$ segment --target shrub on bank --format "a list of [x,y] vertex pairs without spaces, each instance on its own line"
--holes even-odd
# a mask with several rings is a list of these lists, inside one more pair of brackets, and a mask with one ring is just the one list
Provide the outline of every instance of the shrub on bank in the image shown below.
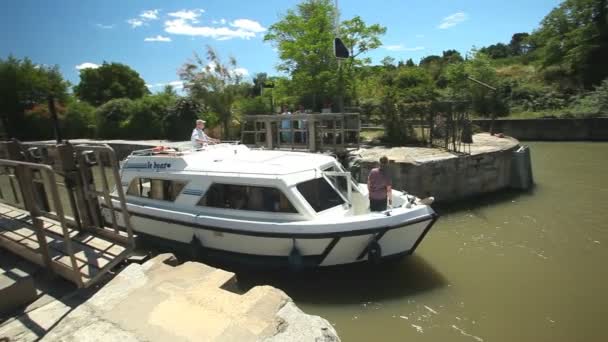
[[97,108],[95,114],[97,126],[97,137],[104,139],[119,139],[124,138],[133,139],[137,139],[139,136],[128,136],[126,128],[126,122],[135,108],[134,101],[124,98],[111,100]]

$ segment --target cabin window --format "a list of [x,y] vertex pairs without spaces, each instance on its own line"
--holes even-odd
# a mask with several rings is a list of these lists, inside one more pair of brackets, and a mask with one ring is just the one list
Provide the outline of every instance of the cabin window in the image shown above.
[[270,187],[265,187],[225,184],[213,183],[196,205],[200,206],[258,211],[270,212],[297,213],[296,209],[282,192],[277,189]]
[[178,196],[186,185],[186,182],[173,180],[161,179],[141,178],[137,177],[131,181],[131,183],[127,191],[127,195],[166,201],[175,201]]
[[297,184],[297,188],[302,195],[316,212],[320,212],[325,210],[345,203],[341,196],[338,194],[324,178],[318,178]]

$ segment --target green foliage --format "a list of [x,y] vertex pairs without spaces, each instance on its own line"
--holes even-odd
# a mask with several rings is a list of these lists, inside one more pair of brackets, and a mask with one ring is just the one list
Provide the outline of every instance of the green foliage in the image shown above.
[[130,138],[126,132],[125,123],[132,114],[135,108],[135,104],[133,100],[129,99],[113,99],[98,107],[95,113],[97,125],[97,137],[104,139],[111,139]]
[[[474,51],[469,59],[465,62],[448,66],[446,72],[446,76],[449,86],[449,97],[456,100],[471,102],[473,112],[481,116],[490,117],[504,116],[509,114],[509,109],[504,99],[507,91],[507,89],[499,85],[496,69],[492,67],[489,57],[481,52]],[[470,79],[470,77],[484,84],[497,88],[496,91]]]
[[511,56],[511,49],[505,44],[501,43],[497,43],[480,49],[480,53],[481,52],[489,56],[490,58],[495,59],[505,58]]
[[563,76],[570,79],[587,88],[599,83],[608,76],[608,66],[605,62],[608,58],[608,0],[565,0],[544,18],[538,30],[530,37],[530,41],[538,47],[537,52],[541,64],[544,68],[555,66],[562,68],[565,72]]
[[[57,66],[51,67],[35,64],[28,57],[22,60],[9,56],[6,60],[0,59],[0,118],[7,134],[14,137],[22,139],[36,132],[34,127],[28,127],[25,116],[25,112],[40,104],[46,104],[49,96],[53,96],[61,103],[66,102],[68,82],[64,81]],[[32,116],[27,121],[32,123]]]
[[171,140],[185,140],[185,138],[189,138],[193,128],[197,119],[201,118],[202,106],[198,101],[190,97],[184,97],[177,100],[169,110],[168,115],[164,117],[162,122],[166,137]]
[[216,113],[220,117],[223,127],[224,136],[228,138],[232,115],[232,108],[239,95],[243,95],[247,88],[240,86],[242,75],[238,72],[236,59],[230,57],[227,64],[223,63],[217,53],[208,45],[205,61],[195,54],[193,63],[189,62],[185,64],[180,72],[180,77],[185,83],[185,89],[189,92],[191,97],[204,104],[206,112],[211,112]]
[[137,99],[150,93],[146,86],[144,81],[137,72],[126,65],[118,63],[110,63],[104,62],[100,67],[83,69],[80,72],[80,83],[74,87],[74,91],[78,98],[95,106],[99,106],[110,100],[122,98]]
[[63,130],[62,133],[66,139],[89,138],[93,138],[95,135],[95,108],[86,102],[76,100],[73,98],[68,103],[63,117],[61,121]]
[[271,26],[264,38],[265,41],[273,41],[277,48],[281,62],[278,66],[278,70],[290,74],[294,82],[292,85],[294,92],[310,99],[310,107],[320,109],[320,104],[330,99],[335,91],[335,86],[332,81],[336,78],[337,62],[333,55],[333,43],[335,28],[335,20],[336,14],[332,2],[328,0],[307,0],[298,4],[296,10],[288,10],[281,20]]
[[377,24],[367,26],[359,16],[341,23],[340,28],[341,35],[343,40],[353,56],[342,63],[342,67],[338,68],[338,63],[333,54],[333,42],[336,30],[336,12],[331,0],[306,0],[297,5],[296,10],[288,10],[281,20],[271,26],[265,37],[265,41],[272,41],[277,46],[281,62],[278,67],[279,71],[289,74],[293,82],[289,85],[289,91],[288,97],[299,97],[299,102],[308,108],[319,110],[326,104],[333,102],[342,98],[353,98],[357,91],[355,85],[352,83],[354,68],[366,64],[370,60],[359,58],[362,54],[380,46],[380,37],[387,29]]
[[122,125],[128,136],[136,136],[140,139],[160,139],[163,135],[162,119],[168,114],[170,109],[174,104],[176,100],[174,96],[169,92],[165,92],[154,95],[147,96],[138,100],[134,101],[134,105],[127,119]]
[[235,106],[235,111],[240,115],[248,115],[269,114],[271,113],[270,100],[268,97],[257,96],[252,98],[248,97],[244,97],[236,101]]

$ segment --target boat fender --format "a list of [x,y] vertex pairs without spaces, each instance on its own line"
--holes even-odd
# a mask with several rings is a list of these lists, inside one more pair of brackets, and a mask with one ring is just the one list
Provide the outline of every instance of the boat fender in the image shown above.
[[368,249],[368,261],[369,261],[373,264],[377,264],[379,263],[382,256],[382,253],[380,244],[376,241],[373,241],[369,244]]
[[435,200],[434,197],[430,196],[432,197],[428,197],[423,199],[419,201],[420,204],[427,205],[431,205],[434,201]]
[[301,254],[297,247],[296,248],[295,243],[288,257],[289,270],[294,271],[298,271],[302,269],[303,265],[303,259]]
[[196,234],[193,234],[192,238],[190,242],[190,251],[192,259],[200,259],[203,255],[203,245],[201,241]]

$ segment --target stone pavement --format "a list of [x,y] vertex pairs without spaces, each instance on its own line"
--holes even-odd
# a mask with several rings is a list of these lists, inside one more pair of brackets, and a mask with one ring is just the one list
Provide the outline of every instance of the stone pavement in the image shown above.
[[236,341],[340,341],[332,325],[321,317],[308,315],[302,312],[284,292],[269,286],[257,286],[244,293],[239,292],[233,273],[195,262],[175,265],[175,258],[169,254],[162,254],[143,264],[132,264],[121,271],[118,275],[89,298],[80,298],[76,295],[60,301],[55,301],[0,324],[0,339],[7,338],[11,341],[32,341],[40,339],[44,341]]
[[[395,147],[391,148],[378,146],[380,147],[362,148],[351,153],[351,154],[360,156],[362,161],[369,162],[377,162],[382,155],[386,155],[390,160],[396,163],[407,163],[418,164],[453,158],[457,158],[458,154],[437,148],[413,147]],[[488,133],[481,133],[473,135],[473,142],[470,146],[471,155],[477,155],[485,153],[502,151],[511,149],[518,145],[519,141],[510,137],[499,138]]]

